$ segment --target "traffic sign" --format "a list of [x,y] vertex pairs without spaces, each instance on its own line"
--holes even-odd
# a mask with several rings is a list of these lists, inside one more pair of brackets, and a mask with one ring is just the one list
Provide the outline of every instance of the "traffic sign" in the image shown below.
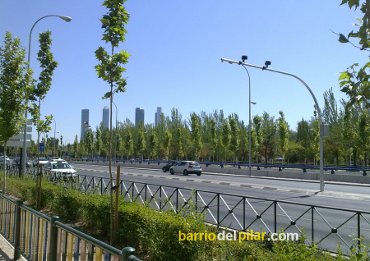
[[44,152],[45,147],[44,143],[39,143],[39,150],[40,152]]

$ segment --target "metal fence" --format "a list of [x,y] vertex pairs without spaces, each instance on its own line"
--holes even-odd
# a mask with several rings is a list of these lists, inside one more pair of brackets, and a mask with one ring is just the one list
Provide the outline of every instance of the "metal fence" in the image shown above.
[[[241,231],[245,230],[264,231],[270,233],[286,232],[290,234],[294,232],[304,236],[307,244],[312,245],[316,244],[321,248],[336,252],[339,244],[343,252],[347,254],[355,247],[359,251],[362,245],[370,245],[370,212],[319,205],[314,205],[284,200],[278,200],[239,195],[187,188],[144,183],[125,180],[121,180],[119,185],[121,193],[125,200],[131,202],[137,202],[151,207],[160,211],[171,211],[185,215],[195,212],[204,216],[206,222],[220,227],[233,229]],[[108,178],[82,175],[78,175],[74,178],[60,178],[64,176],[46,172],[44,176],[49,180],[58,184],[76,189],[84,193],[99,194],[109,194],[111,187],[116,186],[115,181],[111,185]]]
[[[243,231],[247,230],[262,231],[269,233],[277,233],[281,232],[292,233],[298,233],[305,237],[305,242],[310,245],[317,245],[323,249],[336,252],[339,244],[344,254],[349,254],[354,247],[359,251],[362,245],[370,245],[370,212],[325,206],[306,204],[284,200],[278,200],[224,193],[218,193],[210,191],[143,183],[133,181],[121,180],[119,185],[121,189],[121,194],[126,201],[140,203],[161,211],[171,211],[185,215],[195,212],[204,216],[206,222],[223,228],[228,228]],[[111,188],[115,183],[111,185],[108,178],[80,175],[73,179],[66,180],[60,179],[55,179],[51,176],[48,176],[50,180],[65,186],[74,188],[86,193],[108,194]]]
[[121,250],[115,248],[84,233],[60,222],[56,216],[48,216],[24,205],[22,201],[8,197],[0,192],[0,232],[14,247],[14,260],[18,259],[21,254],[28,260],[85,260],[124,261],[128,260],[135,261],[141,261],[134,255],[135,249],[131,247],[127,247]]

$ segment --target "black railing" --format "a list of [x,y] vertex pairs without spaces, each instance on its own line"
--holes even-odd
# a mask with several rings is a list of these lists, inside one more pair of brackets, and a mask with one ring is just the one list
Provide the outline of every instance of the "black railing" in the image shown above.
[[[124,180],[119,183],[121,194],[127,201],[136,202],[147,205],[160,211],[171,211],[185,215],[195,212],[204,216],[206,222],[223,228],[239,230],[245,230],[252,229],[256,231],[263,230],[268,233],[287,232],[295,232],[305,236],[306,243],[310,245],[316,244],[321,248],[336,252],[339,243],[344,253],[349,253],[353,247],[361,248],[361,244],[370,245],[370,212],[361,210],[338,208],[321,205],[315,205],[283,200],[279,200],[250,196],[216,192],[189,188],[160,185]],[[69,187],[77,189],[84,193],[108,194],[111,188],[116,183],[110,184],[109,178],[81,175],[72,178],[61,178],[56,174],[52,175],[46,172],[44,176],[51,181]]]

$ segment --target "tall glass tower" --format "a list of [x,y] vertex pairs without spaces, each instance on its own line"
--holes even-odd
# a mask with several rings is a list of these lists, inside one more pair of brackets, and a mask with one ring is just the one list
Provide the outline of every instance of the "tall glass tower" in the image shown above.
[[136,108],[135,113],[135,126],[139,126],[140,124],[144,124],[144,109]]
[[108,129],[109,129],[109,107],[105,106],[103,109],[103,119],[102,117],[103,128]]
[[83,141],[85,136],[85,133],[89,126],[89,109],[82,109],[81,114],[81,133],[80,140]]

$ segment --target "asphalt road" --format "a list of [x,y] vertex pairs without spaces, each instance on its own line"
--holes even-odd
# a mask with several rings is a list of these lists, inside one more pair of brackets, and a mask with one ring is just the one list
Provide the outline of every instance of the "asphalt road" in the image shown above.
[[[195,175],[184,176],[179,174],[171,175],[156,169],[143,169],[123,167],[121,171],[121,178],[128,188],[132,182],[137,182],[132,195],[139,200],[145,201],[143,194],[144,187],[143,183],[150,184],[147,200],[151,194],[155,196],[150,202],[151,207],[166,209],[174,207],[175,189],[170,187],[180,187],[189,189],[182,189],[178,202],[183,203],[189,199],[192,189],[198,189],[197,208],[203,210],[206,220],[211,223],[219,223],[224,226],[237,229],[248,228],[257,231],[274,231],[274,208],[270,200],[292,201],[304,204],[356,210],[370,212],[370,187],[356,184],[326,184],[324,192],[319,192],[319,182],[295,181],[280,179],[245,177],[236,175],[209,173],[205,172],[199,177]],[[347,253],[345,243],[350,245],[357,236],[358,230],[358,217],[355,213],[317,207],[312,211],[312,207],[280,203],[276,207],[276,215],[277,231],[290,227],[285,231],[292,232],[304,232],[308,243],[312,243],[312,213],[314,229],[313,241],[317,242],[323,239],[319,247],[335,251],[339,242]],[[93,176],[108,178],[108,167],[99,165],[74,164],[80,175]],[[370,244],[370,214],[360,215],[361,229],[361,235],[365,235],[365,243]],[[158,199],[158,189],[160,185],[168,187],[162,187],[161,193],[168,195],[162,200]],[[329,233],[337,227],[338,233]],[[251,197],[244,202],[242,196]],[[222,193],[219,198],[215,197],[215,193]],[[172,207],[167,199],[171,196]],[[217,209],[217,199],[220,205]],[[327,238],[322,238],[329,234]]]

